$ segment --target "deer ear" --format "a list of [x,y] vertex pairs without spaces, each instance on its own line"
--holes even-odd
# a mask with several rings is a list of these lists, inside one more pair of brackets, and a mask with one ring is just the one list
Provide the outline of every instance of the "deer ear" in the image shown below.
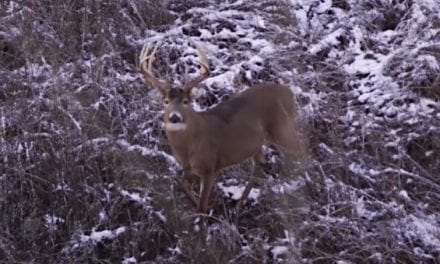
[[197,99],[205,95],[206,93],[207,92],[203,89],[197,88],[195,87],[191,89],[190,94],[190,98],[193,100]]

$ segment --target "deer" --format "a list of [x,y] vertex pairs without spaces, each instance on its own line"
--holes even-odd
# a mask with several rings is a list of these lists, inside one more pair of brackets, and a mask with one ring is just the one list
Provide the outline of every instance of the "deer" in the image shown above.
[[[255,85],[240,93],[234,94],[228,99],[205,111],[197,111],[192,107],[193,103],[200,95],[197,87],[210,75],[210,68],[207,56],[200,45],[190,40],[195,49],[199,59],[200,68],[195,77],[187,81],[180,87],[173,87],[169,80],[155,78],[152,67],[159,44],[148,43],[144,45],[139,56],[139,68],[147,84],[158,92],[164,107],[163,121],[165,134],[173,155],[178,163],[182,167],[183,175],[181,185],[184,192],[196,207],[201,214],[208,214],[210,196],[220,170],[250,159],[253,165],[263,163],[262,146],[272,144],[293,153],[300,148],[301,142],[294,120],[296,115],[296,106],[293,93],[287,86],[273,83],[264,83]],[[196,199],[190,186],[190,179],[199,179],[199,199]],[[252,179],[246,185],[242,195],[237,205],[242,205],[252,188]]]

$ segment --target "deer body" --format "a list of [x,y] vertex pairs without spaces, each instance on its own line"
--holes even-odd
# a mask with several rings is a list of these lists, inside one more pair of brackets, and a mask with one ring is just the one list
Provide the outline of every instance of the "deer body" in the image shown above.
[[[174,156],[184,170],[183,190],[198,207],[200,213],[207,213],[209,196],[214,185],[218,171],[224,168],[241,162],[247,159],[259,156],[263,144],[274,144],[282,147],[287,150],[294,151],[299,145],[294,124],[295,111],[294,96],[288,87],[276,84],[264,84],[256,85],[204,112],[196,112],[189,103],[192,99],[191,90],[206,77],[209,72],[206,56],[196,47],[201,58],[202,74],[183,89],[171,89],[170,83],[163,83],[154,78],[151,69],[151,65],[155,49],[151,55],[147,56],[148,48],[142,50],[140,59],[143,72],[147,81],[160,90],[164,98],[165,110],[164,118],[165,132]],[[198,201],[193,195],[188,186],[188,179],[194,176],[200,178],[200,196]],[[250,190],[248,185],[242,198],[246,198]],[[148,69],[146,63],[149,58]]]
[[[267,144],[282,144],[277,138],[277,129],[284,126],[283,122],[290,123],[290,119],[294,118],[294,107],[293,94],[287,87],[273,84],[262,84],[250,88],[227,101],[219,104],[215,107],[204,112],[198,112],[192,111],[185,130],[166,130],[166,134],[174,155],[181,165],[192,170],[212,170],[217,171],[228,166],[236,164],[259,153],[262,145]],[[282,115],[280,119],[278,113]]]

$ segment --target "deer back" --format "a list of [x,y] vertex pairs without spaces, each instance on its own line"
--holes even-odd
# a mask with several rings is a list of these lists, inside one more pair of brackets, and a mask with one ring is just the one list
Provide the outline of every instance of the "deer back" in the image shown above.
[[[195,137],[200,140],[200,144],[209,143],[204,146],[200,146],[200,150],[208,155],[209,151],[217,153],[216,167],[219,169],[242,161],[258,153],[263,144],[274,142],[276,131],[283,128],[287,119],[292,119],[294,116],[294,102],[292,92],[285,86],[274,84],[262,84],[250,88],[241,93],[234,96],[228,101],[221,103],[215,107],[201,114],[204,120],[200,135]],[[205,137],[209,138],[201,140]]]

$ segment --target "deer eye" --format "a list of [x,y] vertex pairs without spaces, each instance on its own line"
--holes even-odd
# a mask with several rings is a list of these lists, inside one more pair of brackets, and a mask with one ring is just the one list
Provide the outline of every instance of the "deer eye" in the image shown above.
[[164,99],[164,102],[163,100],[164,105],[168,105],[170,101],[168,100],[170,99]]
[[183,105],[187,105],[189,102],[189,100],[187,99],[183,99],[182,101]]

